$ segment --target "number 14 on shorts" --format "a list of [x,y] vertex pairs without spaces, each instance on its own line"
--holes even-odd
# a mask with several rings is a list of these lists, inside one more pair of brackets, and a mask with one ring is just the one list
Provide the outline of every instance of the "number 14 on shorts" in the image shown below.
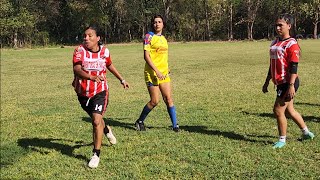
[[101,113],[102,109],[102,105],[96,104],[95,108],[96,112],[98,109]]

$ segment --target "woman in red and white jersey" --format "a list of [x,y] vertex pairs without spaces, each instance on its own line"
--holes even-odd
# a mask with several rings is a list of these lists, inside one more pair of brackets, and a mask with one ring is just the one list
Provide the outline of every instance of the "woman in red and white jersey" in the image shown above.
[[299,86],[299,79],[297,73],[298,66],[300,55],[300,48],[296,40],[290,36],[290,30],[293,29],[293,17],[288,14],[282,14],[277,18],[275,26],[276,26],[276,31],[279,37],[271,43],[270,50],[270,62],[269,71],[265,82],[261,90],[265,93],[268,92],[268,85],[271,78],[273,82],[277,87],[277,96],[275,101],[273,110],[277,120],[279,135],[279,141],[274,144],[272,148],[280,148],[284,147],[286,143],[287,121],[285,114],[286,111],[302,131],[302,139],[314,139],[314,134],[309,131],[302,117],[294,108],[293,99],[297,90]]
[[93,130],[93,141],[94,146],[93,151],[93,155],[88,163],[88,167],[95,168],[98,166],[100,159],[100,150],[104,132],[110,143],[115,145],[116,139],[112,133],[111,128],[105,125],[103,118],[108,102],[108,86],[106,77],[107,69],[117,78],[125,89],[129,88],[128,84],[122,77],[112,63],[109,50],[100,44],[100,31],[98,27],[94,25],[91,25],[85,29],[83,43],[76,48],[73,55],[73,62],[74,80],[72,84],[77,94],[79,102],[84,110],[88,113],[92,120]]

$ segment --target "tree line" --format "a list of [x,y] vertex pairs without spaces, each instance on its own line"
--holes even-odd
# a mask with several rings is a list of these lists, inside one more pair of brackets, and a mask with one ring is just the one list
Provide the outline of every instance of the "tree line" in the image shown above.
[[154,14],[159,14],[163,15],[166,21],[165,36],[171,41],[192,41],[257,39],[272,38],[275,36],[274,23],[277,16],[282,13],[290,13],[295,17],[294,28],[295,34],[300,36],[297,38],[320,38],[318,34],[319,28],[320,0],[0,0],[1,3],[0,12],[1,47],[28,47],[36,45],[45,46],[52,44],[74,44],[82,41],[82,37],[83,29],[90,24],[94,23],[99,25],[104,30],[103,43],[112,43],[141,41],[146,32],[149,30],[150,20]]

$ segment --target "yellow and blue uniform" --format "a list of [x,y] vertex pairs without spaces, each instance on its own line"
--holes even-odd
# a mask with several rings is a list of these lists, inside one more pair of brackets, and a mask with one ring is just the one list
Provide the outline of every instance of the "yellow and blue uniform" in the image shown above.
[[162,35],[157,35],[152,32],[148,32],[145,37],[144,42],[144,50],[149,52],[151,60],[156,67],[166,78],[163,80],[159,80],[155,72],[146,62],[145,66],[144,73],[145,77],[145,80],[147,84],[158,85],[161,83],[170,82],[169,72],[168,61],[168,44],[166,38]]

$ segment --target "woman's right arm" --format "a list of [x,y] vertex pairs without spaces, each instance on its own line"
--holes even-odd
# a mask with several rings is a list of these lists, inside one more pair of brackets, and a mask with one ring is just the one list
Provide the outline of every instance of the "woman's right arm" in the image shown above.
[[103,80],[103,76],[92,76],[84,71],[82,70],[82,66],[80,64],[76,64],[75,66],[74,64],[73,70],[75,75],[80,78],[83,79],[91,80],[97,82],[101,82]]
[[268,88],[269,82],[271,79],[271,68],[269,65],[269,70],[264,84],[262,88],[263,93],[264,93],[268,92]]
[[146,62],[155,72],[158,78],[161,80],[165,79],[165,77],[157,68],[153,63],[151,59],[149,51],[144,50],[144,58]]

